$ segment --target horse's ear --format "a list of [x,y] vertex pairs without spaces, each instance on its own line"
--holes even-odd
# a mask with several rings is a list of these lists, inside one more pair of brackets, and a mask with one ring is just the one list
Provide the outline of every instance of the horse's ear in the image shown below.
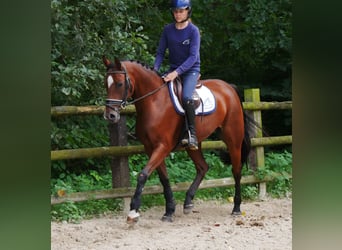
[[104,54],[102,57],[103,63],[104,63],[107,68],[110,64],[111,63],[109,59],[108,60]]
[[115,65],[118,70],[122,70],[122,68],[120,60],[117,58],[115,58]]

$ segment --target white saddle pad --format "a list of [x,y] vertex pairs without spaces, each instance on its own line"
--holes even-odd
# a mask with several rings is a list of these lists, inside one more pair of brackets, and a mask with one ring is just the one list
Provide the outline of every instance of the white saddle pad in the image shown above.
[[[216,101],[214,96],[210,89],[203,85],[199,88],[196,88],[196,92],[197,92],[201,100],[199,107],[195,110],[195,114],[198,115],[207,115],[215,111],[216,109]],[[171,99],[177,112],[178,113],[184,115],[184,110],[180,103],[180,102],[174,91],[173,85],[173,81],[168,84]]]

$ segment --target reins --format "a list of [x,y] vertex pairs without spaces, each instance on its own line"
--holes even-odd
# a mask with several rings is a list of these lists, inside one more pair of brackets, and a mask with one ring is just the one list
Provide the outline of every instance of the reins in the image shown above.
[[133,100],[133,101],[127,103],[130,104],[134,104],[134,103],[139,101],[151,95],[152,95],[158,91],[162,88],[166,86],[167,84],[167,82],[164,82],[163,85],[160,86],[156,89],[138,98]]

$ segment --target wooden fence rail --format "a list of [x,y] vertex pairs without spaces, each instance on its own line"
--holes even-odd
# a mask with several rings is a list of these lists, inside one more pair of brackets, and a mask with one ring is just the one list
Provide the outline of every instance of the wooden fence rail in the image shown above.
[[[51,161],[62,160],[84,158],[106,157],[107,156],[121,158],[128,157],[129,155],[145,153],[142,145],[128,146],[119,143],[120,146],[110,146],[93,148],[71,149],[59,150],[51,151]],[[122,198],[131,197],[135,189],[132,187],[120,187],[122,186],[106,190],[99,190],[66,194],[59,196],[51,196],[51,204],[57,204],[69,201],[78,202],[93,199]],[[245,91],[245,102],[242,103],[244,109],[250,111],[256,121],[262,126],[260,110],[279,110],[292,109],[292,101],[280,102],[261,102],[260,99],[259,89],[250,89]],[[264,155],[263,146],[271,145],[292,144],[292,135],[281,136],[263,137],[260,129],[256,129],[254,137],[250,140],[255,153],[253,161],[255,162],[256,166],[260,166],[264,165]],[[75,115],[102,115],[104,111],[104,106],[85,106],[81,107],[73,106],[58,106],[51,108],[51,117],[57,117]],[[272,181],[277,175],[267,176],[263,180],[258,179],[254,176],[242,176],[241,184],[259,183],[259,197],[264,197],[266,190],[266,182]],[[212,180],[203,180],[199,188],[228,187],[234,185],[234,178],[223,178]],[[204,141],[202,144],[202,150],[211,149],[225,149],[226,145],[221,141]],[[159,194],[163,192],[162,187],[159,185],[155,186],[145,186],[143,194]],[[191,183],[185,182],[172,185],[172,190],[177,191],[183,191],[187,190]],[[126,121],[123,115],[135,114],[135,106],[129,105],[121,112],[122,116],[121,120]],[[127,160],[121,168],[128,172]],[[117,127],[119,133],[125,130],[120,127]],[[115,173],[113,173],[113,188],[114,182]],[[112,165],[112,170],[116,169]],[[121,164],[115,161],[115,164]],[[293,176],[287,176],[289,179]],[[127,180],[127,172],[125,177]]]
[[[61,197],[51,197],[51,203],[52,205],[61,203],[69,201],[78,202],[90,200],[104,199],[115,198],[123,198],[130,197],[134,195],[135,187],[124,187],[122,188],[115,188],[107,190],[100,190],[84,192],[77,192],[65,195]],[[233,187],[235,183],[233,177],[227,177],[227,178],[204,180],[200,183],[199,189],[213,188],[222,187]],[[241,180],[241,184],[249,184],[272,181],[281,174],[279,174],[264,176],[266,177],[261,180],[252,175],[242,176]],[[152,186],[145,186],[143,193],[144,195],[151,194],[163,194],[163,187],[160,185],[154,185]],[[182,182],[180,183],[176,183],[172,185],[172,189],[174,192],[185,191],[188,189],[191,184],[190,182]],[[292,178],[292,175],[281,175],[287,178]]]
[[[127,156],[135,154],[140,154],[144,153],[143,145],[136,145],[132,146],[112,146],[91,148],[71,149],[59,150],[51,151],[51,161],[60,160],[74,159],[85,158],[94,158],[108,156]],[[255,138],[251,138],[252,147],[273,145],[292,144],[292,135],[286,136],[279,136],[269,137]],[[221,141],[203,141],[202,144],[202,150],[211,149],[226,149],[226,145]],[[182,151],[186,150],[182,148],[176,151]]]
[[[89,105],[91,106],[59,106],[51,107],[51,116],[54,117],[66,116],[77,115],[99,115],[104,113],[104,106]],[[292,101],[285,101],[283,102],[242,102],[244,110],[281,110],[292,109]],[[134,105],[129,105],[121,111],[121,114],[131,114],[135,113],[135,109]]]

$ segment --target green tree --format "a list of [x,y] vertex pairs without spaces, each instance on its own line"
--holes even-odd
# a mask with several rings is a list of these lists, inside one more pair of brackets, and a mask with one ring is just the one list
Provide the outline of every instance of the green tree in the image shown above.
[[201,56],[203,68],[203,74],[212,77],[218,77],[237,84],[243,88],[252,87],[258,87],[262,89],[262,94],[269,99],[280,100],[287,100],[291,99],[291,58],[292,44],[291,40],[292,32],[292,23],[291,0],[229,0],[220,0],[212,1],[198,0],[194,2],[194,12],[193,16],[194,20],[200,27],[202,31],[202,39]]
[[86,0],[80,1],[52,0],[51,5],[51,37],[52,43],[51,54],[52,64],[51,62],[52,105],[79,105],[100,104],[105,94],[103,84],[104,67],[101,60],[103,54],[112,58],[116,56],[120,58],[127,59],[143,58],[150,61],[151,56],[148,52],[146,42],[148,38],[143,32],[143,27],[140,20],[134,15],[130,15],[131,11],[130,6],[126,1],[94,1]]
[[[91,105],[95,104],[102,105],[105,97],[105,90],[103,82],[105,70],[102,60],[102,55],[112,58],[131,59],[153,60],[147,49],[146,42],[148,38],[144,32],[142,24],[135,12],[133,2],[128,1],[94,0],[71,1],[65,0],[51,0],[51,102],[51,106],[68,105]],[[109,144],[109,137],[106,123],[101,116],[98,117],[72,117],[51,119],[51,146],[53,150],[61,149],[105,146]],[[108,170],[108,159],[89,159],[85,160],[77,160],[52,163],[52,177],[65,176],[66,172],[78,173],[93,169],[104,172]]]

